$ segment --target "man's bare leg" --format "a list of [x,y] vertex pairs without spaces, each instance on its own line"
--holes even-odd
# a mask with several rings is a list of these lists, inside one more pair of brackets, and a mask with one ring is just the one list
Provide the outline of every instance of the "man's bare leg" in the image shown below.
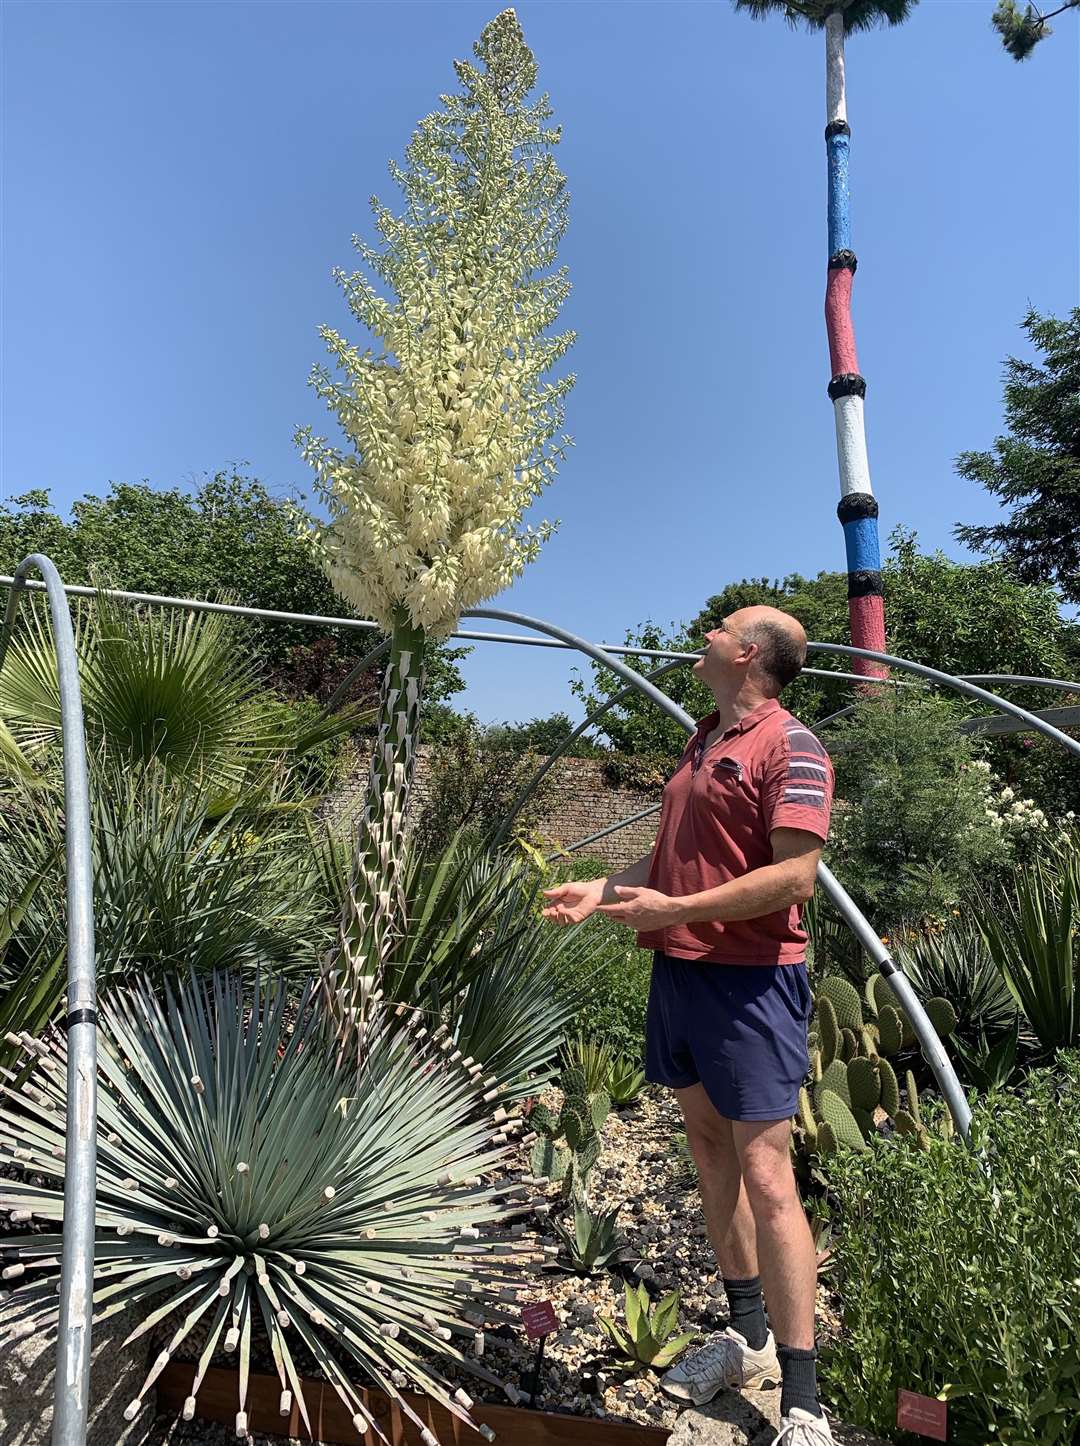
[[816,1290],[816,1251],[798,1192],[789,1154],[790,1120],[774,1122],[731,1122],[731,1132],[756,1230],[761,1276],[771,1324],[778,1341],[800,1350],[813,1349]]
[[716,1112],[701,1083],[674,1091],[685,1120],[688,1144],[698,1172],[699,1189],[707,1232],[723,1277],[738,1280],[751,1279],[759,1274],[756,1228],[742,1174],[731,1122]]

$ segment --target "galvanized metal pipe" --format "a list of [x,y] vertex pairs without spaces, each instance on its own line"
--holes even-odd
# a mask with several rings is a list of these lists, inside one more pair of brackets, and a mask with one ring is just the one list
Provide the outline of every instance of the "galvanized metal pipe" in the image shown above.
[[589,844],[597,841],[631,824],[660,811],[662,805],[658,803],[652,805],[597,832],[579,840],[563,849],[545,857],[545,862],[550,863]]
[[95,1224],[97,1093],[96,1002],[91,836],[85,737],[77,658],[67,598],[54,564],[44,555],[31,554],[16,569],[0,635],[0,668],[12,635],[26,574],[34,569],[42,575],[47,592],[58,667],[62,730],[67,888],[68,987],[67,998],[67,1105],[63,1232],[52,1446],[84,1446],[88,1421]]

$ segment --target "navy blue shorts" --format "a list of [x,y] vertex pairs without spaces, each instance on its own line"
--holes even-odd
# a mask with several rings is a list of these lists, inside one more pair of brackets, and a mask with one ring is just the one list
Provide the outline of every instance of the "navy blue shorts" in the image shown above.
[[677,959],[657,952],[654,957],[646,1025],[646,1073],[649,1080],[678,1090],[701,1082],[713,1107],[725,1118],[740,1121],[768,1121],[785,1119],[796,1113],[799,1089],[808,1071],[807,1026],[813,1003],[804,963],[759,965],[723,964]]

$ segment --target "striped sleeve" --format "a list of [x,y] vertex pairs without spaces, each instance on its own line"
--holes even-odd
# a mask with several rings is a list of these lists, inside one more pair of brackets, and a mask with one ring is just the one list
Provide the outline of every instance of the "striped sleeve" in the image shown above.
[[765,783],[764,796],[769,832],[779,827],[808,831],[825,840],[828,834],[833,794],[833,769],[826,750],[814,733],[793,718],[784,722],[784,746],[774,751]]

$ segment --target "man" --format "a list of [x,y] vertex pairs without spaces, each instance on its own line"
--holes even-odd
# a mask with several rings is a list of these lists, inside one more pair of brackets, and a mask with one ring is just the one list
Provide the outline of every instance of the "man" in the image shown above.
[[729,1328],[668,1372],[663,1388],[678,1400],[701,1405],[723,1388],[782,1383],[781,1429],[775,1441],[786,1446],[824,1446],[834,1440],[817,1398],[814,1327],[817,1259],[790,1162],[789,1135],[799,1090],[808,1067],[806,1029],[812,1001],[806,975],[801,906],[810,898],[830,818],[833,778],[829,759],[818,739],[779,705],[778,696],[805,662],[806,636],[796,619],[768,606],[737,610],[706,635],[707,649],[693,669],[711,689],[717,708],[700,723],[664,793],[658,836],[651,854],[616,875],[548,890],[544,916],[559,924],[578,923],[597,911],[638,930],[639,944],[655,951],[648,1010],[646,1060],[648,1078],[675,1091],[697,1167],[704,1217],[730,1302]]

